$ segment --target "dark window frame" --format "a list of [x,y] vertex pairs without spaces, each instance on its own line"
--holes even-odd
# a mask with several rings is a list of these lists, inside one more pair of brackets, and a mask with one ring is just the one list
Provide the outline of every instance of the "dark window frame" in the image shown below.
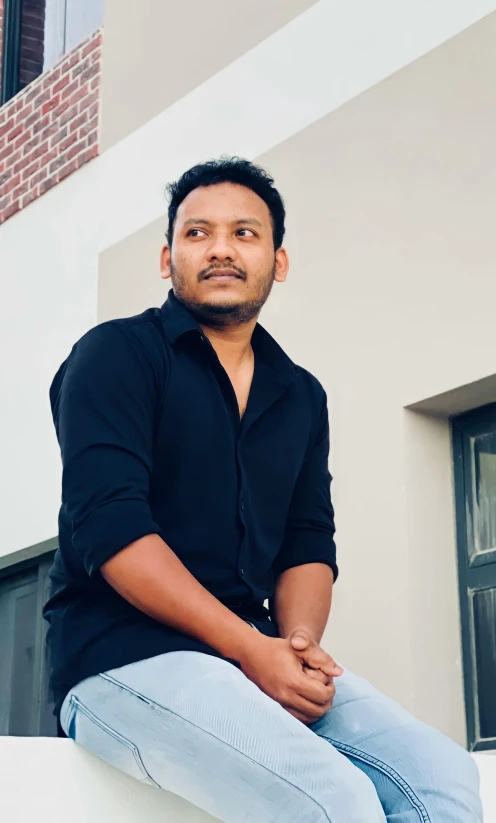
[[[33,646],[35,650],[34,669],[32,674],[34,686],[27,704],[21,706],[29,719],[28,730],[12,731],[12,722],[17,708],[13,703],[4,704],[0,713],[0,734],[19,734],[33,736],[57,736],[56,720],[52,715],[52,706],[48,689],[48,663],[46,647],[46,634],[48,627],[42,616],[42,609],[49,595],[49,582],[47,573],[52,564],[54,554],[59,542],[55,538],[34,545],[8,556],[0,558],[0,597],[7,597],[7,610],[10,592],[34,586],[36,591],[36,609],[37,613]],[[12,649],[11,656],[7,650],[7,660],[11,660],[10,674],[15,678],[15,638],[8,639]]]
[[20,80],[20,59],[22,4],[22,0],[4,0],[3,21],[2,61],[1,70],[1,90],[0,105],[3,105],[16,95],[19,90]]
[[470,751],[496,750],[496,737],[485,738],[481,736],[478,698],[480,673],[477,666],[475,628],[474,594],[496,587],[496,548],[477,554],[475,547],[473,530],[468,527],[467,508],[471,511],[472,501],[472,471],[470,451],[470,437],[490,433],[496,431],[496,402],[452,418],[452,432],[458,565],[464,684],[468,746]]

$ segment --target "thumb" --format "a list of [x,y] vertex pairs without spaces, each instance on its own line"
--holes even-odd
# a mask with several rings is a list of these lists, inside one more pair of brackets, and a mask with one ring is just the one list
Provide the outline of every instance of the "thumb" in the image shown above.
[[292,648],[298,651],[303,651],[309,647],[312,641],[309,633],[304,630],[295,630],[290,636],[290,640]]

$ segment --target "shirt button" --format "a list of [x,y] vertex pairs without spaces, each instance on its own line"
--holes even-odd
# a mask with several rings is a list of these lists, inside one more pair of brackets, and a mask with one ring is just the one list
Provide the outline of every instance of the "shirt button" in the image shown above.
[[245,505],[244,507],[244,502],[245,501],[241,500],[240,504],[240,508],[243,512]]
[[245,576],[245,572],[243,568],[241,568],[240,571],[240,575],[243,579]]

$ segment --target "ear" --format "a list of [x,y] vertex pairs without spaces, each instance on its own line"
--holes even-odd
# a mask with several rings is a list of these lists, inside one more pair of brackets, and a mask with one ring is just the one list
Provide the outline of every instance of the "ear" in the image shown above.
[[161,250],[160,261],[160,266],[161,276],[163,279],[167,279],[171,277],[171,255],[169,246],[165,245]]
[[284,248],[281,247],[276,251],[275,256],[275,270],[274,277],[275,281],[280,282],[284,282],[287,277],[289,269],[289,260],[287,252]]

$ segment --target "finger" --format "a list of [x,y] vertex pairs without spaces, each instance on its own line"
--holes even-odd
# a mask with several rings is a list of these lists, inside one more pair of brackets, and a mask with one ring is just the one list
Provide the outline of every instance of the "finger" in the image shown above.
[[302,697],[301,695],[295,694],[286,700],[285,707],[298,712],[308,718],[309,722],[315,722],[318,720],[332,708],[332,697],[329,697],[325,704],[319,705]]
[[308,667],[304,667],[303,671],[307,675],[313,679],[317,680],[325,685],[329,685],[332,680],[332,678],[327,675],[319,669],[313,669]]
[[329,676],[332,677],[337,677],[342,675],[344,670],[333,659],[333,658],[318,646],[311,646],[298,655],[309,668],[319,669]]
[[302,723],[308,726],[315,721],[307,717],[307,716],[300,712],[287,706],[283,706],[289,714],[290,714]]
[[303,651],[309,647],[311,640],[309,636],[302,632],[299,632],[291,636],[290,640],[292,648],[299,651]]
[[302,671],[301,675],[292,684],[292,691],[307,701],[317,705],[324,705],[335,695],[335,687],[332,681],[325,685],[317,680],[308,676]]

